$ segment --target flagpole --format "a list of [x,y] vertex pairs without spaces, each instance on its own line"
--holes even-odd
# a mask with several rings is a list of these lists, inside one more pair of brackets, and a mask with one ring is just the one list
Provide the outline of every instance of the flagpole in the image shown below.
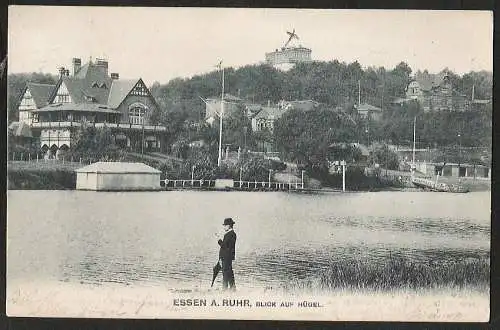
[[360,80],[358,80],[358,106],[360,105],[361,101],[361,87]]
[[416,137],[416,116],[414,117],[413,130],[413,148],[412,165],[412,176],[415,170],[415,155]]
[[222,128],[223,122],[222,118],[224,113],[224,67],[222,66],[222,62],[221,60],[220,66],[222,70],[222,85],[221,104],[221,112],[219,116],[220,120],[219,141],[218,162],[218,166],[219,168],[221,164],[222,154]]

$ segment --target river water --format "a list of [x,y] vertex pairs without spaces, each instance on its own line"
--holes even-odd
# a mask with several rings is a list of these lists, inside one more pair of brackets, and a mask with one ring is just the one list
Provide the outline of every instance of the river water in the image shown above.
[[234,268],[237,286],[243,287],[280,287],[291,281],[314,277],[333,262],[355,256],[383,264],[391,254],[402,255],[416,262],[426,263],[451,258],[488,258],[490,246],[490,192],[477,192],[465,194],[411,192],[382,192],[336,193],[315,195],[273,192],[207,192],[185,191],[155,192],[19,191],[8,191],[7,258],[7,280],[33,281],[44,280],[103,285],[113,282],[128,285],[144,284],[178,288],[206,287],[211,279],[213,266],[218,256],[217,239],[222,236],[222,222],[225,217],[233,217],[238,238]]

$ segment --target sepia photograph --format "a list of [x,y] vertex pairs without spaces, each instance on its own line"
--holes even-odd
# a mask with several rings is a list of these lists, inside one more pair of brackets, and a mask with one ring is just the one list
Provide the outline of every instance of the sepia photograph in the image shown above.
[[7,70],[7,168],[6,313],[11,317],[361,321],[451,322],[488,322],[490,318],[490,276],[493,84],[493,12],[476,10],[355,10],[315,9],[45,6],[9,6],[8,11],[8,60],[1,66]]

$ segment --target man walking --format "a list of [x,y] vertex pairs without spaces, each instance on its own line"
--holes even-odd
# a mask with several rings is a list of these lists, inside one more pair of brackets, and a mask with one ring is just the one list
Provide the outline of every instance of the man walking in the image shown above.
[[223,275],[223,289],[230,289],[235,290],[234,273],[232,267],[232,263],[235,258],[235,252],[236,234],[233,229],[234,221],[230,218],[226,218],[223,223],[225,234],[222,241],[220,238],[217,243],[220,245],[219,258],[221,262],[222,269]]

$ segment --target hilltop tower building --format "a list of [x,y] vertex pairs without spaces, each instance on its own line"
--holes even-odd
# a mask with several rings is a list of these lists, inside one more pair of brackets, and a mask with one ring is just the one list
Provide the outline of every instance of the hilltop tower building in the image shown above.
[[281,49],[277,49],[273,52],[267,53],[265,55],[266,63],[278,69],[286,71],[292,68],[296,63],[307,62],[312,62],[311,55],[312,50],[301,45],[294,45],[294,40],[298,40],[299,38],[294,29],[293,32],[286,31],[289,37],[288,40]]

